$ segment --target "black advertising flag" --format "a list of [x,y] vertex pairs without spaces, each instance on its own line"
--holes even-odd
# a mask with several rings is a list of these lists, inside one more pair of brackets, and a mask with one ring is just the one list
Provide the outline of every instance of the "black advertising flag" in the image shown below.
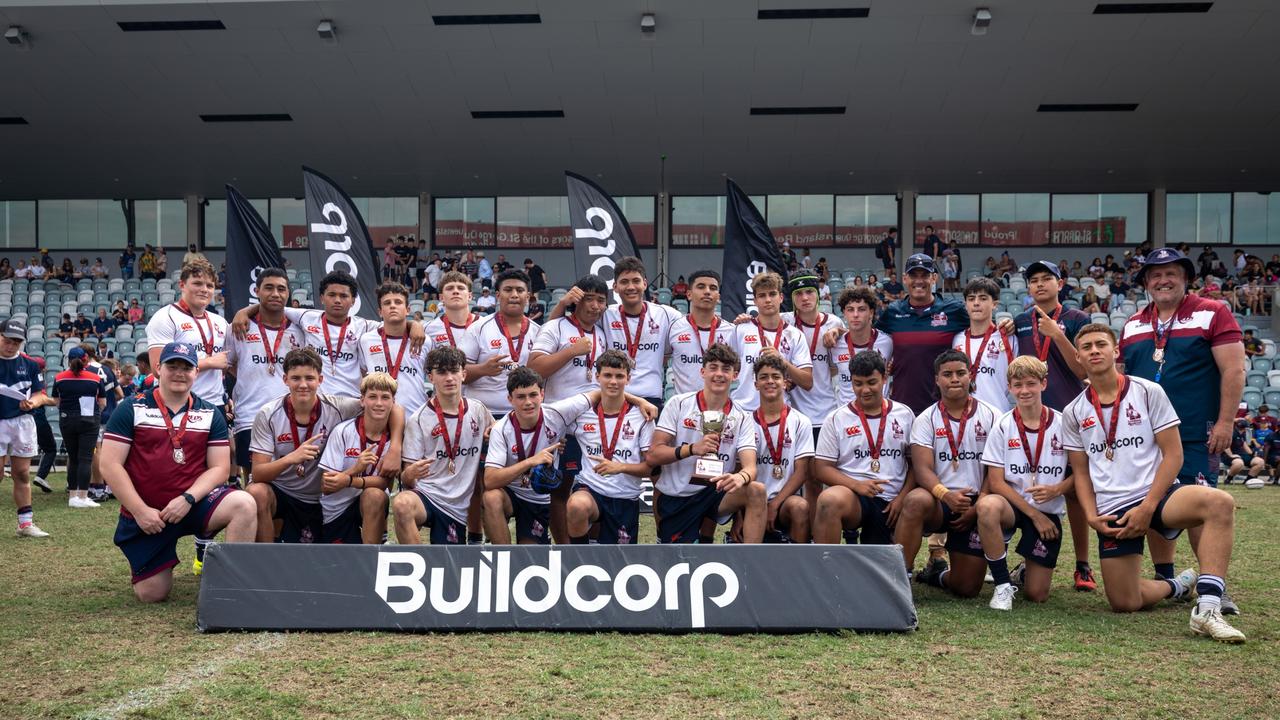
[[313,283],[313,296],[319,298],[319,283],[327,273],[336,270],[343,270],[355,277],[358,288],[357,298],[350,314],[370,318],[377,318],[376,290],[380,281],[371,238],[365,223],[351,199],[339,186],[325,175],[303,166],[305,195],[305,208]]
[[259,271],[268,268],[284,268],[283,259],[278,246],[267,225],[252,204],[234,187],[226,185],[226,273],[228,287],[223,290],[227,317],[257,301],[256,286]]
[[732,180],[727,180],[727,200],[721,295],[722,317],[732,319],[754,307],[753,297],[750,286],[751,279],[757,274],[768,271],[776,272],[786,281],[787,271],[776,242],[766,222],[747,194]]
[[[566,171],[568,205],[574,236],[575,271],[577,276],[597,275],[604,279],[611,291],[614,283],[614,265],[623,257],[640,257],[636,241],[628,222],[609,194],[595,183],[582,176]],[[615,297],[612,302],[621,302]]]

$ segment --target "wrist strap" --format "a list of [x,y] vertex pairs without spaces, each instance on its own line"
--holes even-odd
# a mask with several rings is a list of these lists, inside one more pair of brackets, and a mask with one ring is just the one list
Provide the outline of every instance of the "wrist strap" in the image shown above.
[[949,492],[950,492],[948,488],[940,483],[939,483],[933,487],[931,492],[937,499],[941,499]]

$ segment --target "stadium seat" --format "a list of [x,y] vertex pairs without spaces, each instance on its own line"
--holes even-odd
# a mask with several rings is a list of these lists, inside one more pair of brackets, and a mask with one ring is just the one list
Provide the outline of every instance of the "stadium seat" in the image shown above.
[[134,326],[127,324],[122,324],[116,328],[115,335],[116,339],[120,340],[133,338]]
[[1251,364],[1254,371],[1265,373],[1272,368],[1272,361],[1265,358],[1254,358]]
[[28,341],[37,340],[42,340],[44,335],[45,328],[41,325],[32,325],[27,328],[26,337]]
[[1106,313],[1092,313],[1089,320],[1093,323],[1111,324],[1111,319]]
[[1266,373],[1256,372],[1248,372],[1246,383],[1248,387],[1254,388],[1260,390],[1264,390],[1268,385],[1268,379]]
[[1273,359],[1277,354],[1276,344],[1275,341],[1268,338],[1269,339],[1263,339],[1264,351],[1262,358]]
[[1264,397],[1266,404],[1272,407],[1280,407],[1280,390],[1271,390],[1264,393]]
[[1250,411],[1255,411],[1259,405],[1263,404],[1264,398],[1262,393],[1254,389],[1245,389],[1242,399],[1245,403]]

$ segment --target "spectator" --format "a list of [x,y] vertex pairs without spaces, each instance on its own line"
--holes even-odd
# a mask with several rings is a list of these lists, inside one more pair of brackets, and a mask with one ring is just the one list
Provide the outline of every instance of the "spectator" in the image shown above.
[[1212,245],[1205,247],[1197,257],[1197,264],[1199,267],[1199,273],[1202,278],[1211,274],[1214,268],[1220,261],[1218,256]]
[[943,290],[949,292],[959,292],[960,290],[958,277],[959,273],[958,259],[951,250],[943,250],[941,260],[941,273],[944,281]]
[[1119,299],[1126,299],[1131,289],[1131,287],[1124,273],[1113,275],[1109,288],[1112,297]]
[[897,227],[890,227],[876,246],[876,257],[882,261],[882,267],[886,270],[896,267],[895,262],[897,243]]
[[[885,273],[885,280],[881,288],[883,297],[887,302],[891,302],[901,299],[905,296],[905,290],[903,284],[896,279],[896,271],[892,268],[888,268]],[[871,276],[868,280],[869,284],[875,285],[875,276]]]
[[93,333],[93,323],[81,312],[77,314],[74,324],[74,334],[83,340]]
[[493,268],[495,275],[498,275],[513,267],[510,263],[506,261],[504,254],[499,254]]
[[1096,292],[1094,286],[1089,286],[1086,289],[1080,301],[1080,309],[1084,312],[1089,314],[1103,312],[1101,301]]
[[396,244],[397,239],[393,236],[385,240],[383,258],[383,276],[389,276],[393,273],[395,265],[398,259]]
[[1013,259],[1008,251],[1003,251],[997,266],[998,279],[1002,284],[1007,286],[1009,276],[1017,274],[1019,271],[1017,263]]
[[1104,260],[1103,264],[1104,272],[1113,273],[1119,273],[1124,271],[1119,264],[1115,261],[1114,255],[1107,255]]
[[0,279],[10,279],[16,276],[13,266],[8,258],[0,258]]
[[531,284],[530,287],[531,293],[535,294],[547,288],[547,277],[545,272],[540,266],[535,264],[531,258],[525,258],[523,263],[525,272],[529,276]]
[[788,273],[798,265],[797,257],[792,249],[789,241],[784,241],[781,252],[784,265],[788,269]]
[[142,279],[156,279],[157,256],[151,245],[146,244],[143,252],[138,259],[138,264],[139,274]]
[[135,377],[135,384],[138,390],[142,390],[144,388],[148,378],[151,374],[151,367],[149,351],[144,351],[137,354],[135,358],[135,362],[137,370],[137,374]]
[[1242,288],[1244,304],[1246,308],[1246,314],[1255,315],[1261,315],[1265,314],[1266,289],[1262,286],[1262,278],[1256,275],[1249,278],[1246,285]]
[[481,296],[477,298],[476,305],[477,311],[483,314],[489,314],[496,308],[496,301],[491,292],[490,288],[484,287],[481,291]]
[[999,275],[998,270],[998,264],[994,256],[988,256],[984,264],[983,271],[983,275],[989,279],[998,280]]
[[157,247],[156,266],[156,274],[155,276],[157,280],[164,278],[167,273],[167,251],[162,247]]
[[1240,416],[1236,421],[1233,429],[1230,448],[1220,456],[1222,464],[1228,468],[1224,484],[1229,485],[1234,477],[1247,472],[1247,478],[1258,477],[1265,468],[1264,451],[1255,440],[1249,426],[1249,419]]
[[127,363],[123,365],[119,374],[119,384],[126,396],[133,394],[137,385],[138,370],[137,366],[131,363]]
[[427,299],[434,299],[438,298],[439,292],[439,286],[443,273],[442,266],[442,262],[439,257],[434,257],[427,265],[425,271],[425,278],[422,290]]
[[478,252],[477,275],[481,282],[483,288],[492,288],[493,272],[492,266],[486,258],[483,251]]
[[57,336],[62,339],[68,339],[75,336],[75,327],[73,322],[69,313],[64,313],[61,321],[58,326]]
[[477,278],[478,270],[478,263],[476,259],[474,251],[468,249],[459,265],[459,271],[474,281]]
[[42,279],[49,275],[49,271],[40,261],[38,257],[33,257],[30,262],[29,266],[29,277],[32,279]]
[[1268,278],[1268,284],[1276,284],[1280,279],[1280,254],[1273,254],[1271,260],[1267,263],[1265,267]]
[[1247,329],[1243,331],[1243,341],[1245,352],[1247,357],[1251,358],[1263,355],[1265,351],[1265,347],[1261,340],[1255,337],[1253,329]]
[[109,348],[105,342],[98,342],[97,355],[98,359],[105,361],[110,360],[113,365],[115,362],[114,360],[115,356],[114,352]]
[[76,270],[75,278],[78,280],[92,277],[92,272],[88,262],[87,258],[83,257],[80,260]]
[[115,324],[111,318],[107,316],[106,308],[99,308],[97,317],[93,320],[93,333],[100,339],[114,334]]
[[187,250],[182,259],[182,264],[184,265],[195,260],[201,260],[206,259],[204,255],[198,251],[195,243],[190,243]]
[[136,298],[130,301],[127,318],[129,323],[136,325],[141,323],[143,318],[143,309]]
[[820,301],[831,302],[832,298],[831,293],[831,289],[828,282],[820,279],[819,298]]
[[414,291],[422,291],[426,285],[426,271],[428,267],[433,262],[433,258],[428,253],[425,240],[419,240],[416,253],[415,270],[415,280]]
[[527,315],[532,322],[543,323],[545,315],[545,312],[543,304],[539,302],[531,302]]
[[684,276],[680,275],[675,284],[671,287],[672,293],[674,299],[683,299],[687,300],[688,286]]
[[55,278],[65,282],[73,284],[76,278],[76,273],[75,268],[70,258],[64,258],[61,266],[54,276]]
[[129,279],[133,277],[134,266],[137,258],[134,247],[130,244],[125,247],[120,256],[118,262],[121,272],[122,278]]
[[1095,257],[1088,268],[1087,271],[1088,276],[1099,280],[1103,275],[1105,271],[1104,267],[1100,258]]
[[939,257],[947,248],[947,246],[936,233],[933,225],[925,225],[924,253],[935,258]]
[[827,261],[825,257],[820,257],[815,267],[815,273],[823,282],[827,282],[830,278],[829,270]]
[[108,277],[108,273],[101,257],[96,257],[95,262],[91,269],[91,274],[94,279],[104,279]]
[[1233,265],[1235,274],[1239,275],[1244,269],[1247,262],[1247,257],[1244,251],[1240,249],[1235,249],[1233,257]]
[[810,249],[806,248],[801,259],[801,267],[807,270],[812,270],[814,262]]
[[18,259],[16,267],[13,272],[13,277],[18,278],[31,278],[31,272],[25,261],[21,259]]
[[289,307],[294,308],[300,308],[303,306],[298,298],[292,298],[289,304]]
[[47,248],[42,248],[39,252],[38,261],[41,266],[45,268],[46,274],[51,275],[53,274],[54,264],[52,257]]
[[1070,277],[1075,278],[1078,280],[1084,278],[1087,274],[1087,273],[1080,260],[1076,260],[1071,266]]
[[1269,406],[1265,404],[1261,404],[1251,421],[1255,439],[1261,445],[1266,445],[1274,434],[1277,429],[1280,429],[1280,419],[1269,414]]

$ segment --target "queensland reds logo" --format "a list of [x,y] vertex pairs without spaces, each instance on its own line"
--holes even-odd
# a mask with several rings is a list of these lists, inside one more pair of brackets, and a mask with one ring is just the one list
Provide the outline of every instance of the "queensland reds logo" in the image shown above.
[[981,421],[977,421],[976,426],[975,432],[976,438],[980,441],[984,441],[988,434]]
[[651,316],[648,320],[648,326],[651,333],[655,334],[659,332],[659,328],[656,322],[655,322]]
[[549,443],[554,442],[558,434],[557,432],[549,428],[544,428],[544,434],[546,439]]
[[1055,455],[1059,455],[1063,453],[1063,447],[1058,437],[1055,435],[1051,437],[1051,453]]
[[1141,424],[1143,417],[1140,412],[1135,409],[1131,403],[1126,406],[1126,416],[1127,420],[1130,425],[1136,425]]
[[892,421],[891,427],[893,434],[895,438],[899,439],[903,438],[904,434],[903,429],[899,423],[896,419]]
[[634,438],[635,432],[629,420],[624,423],[621,433],[623,438],[629,439]]
[[480,429],[477,421],[472,417],[470,424],[473,435],[479,435]]

